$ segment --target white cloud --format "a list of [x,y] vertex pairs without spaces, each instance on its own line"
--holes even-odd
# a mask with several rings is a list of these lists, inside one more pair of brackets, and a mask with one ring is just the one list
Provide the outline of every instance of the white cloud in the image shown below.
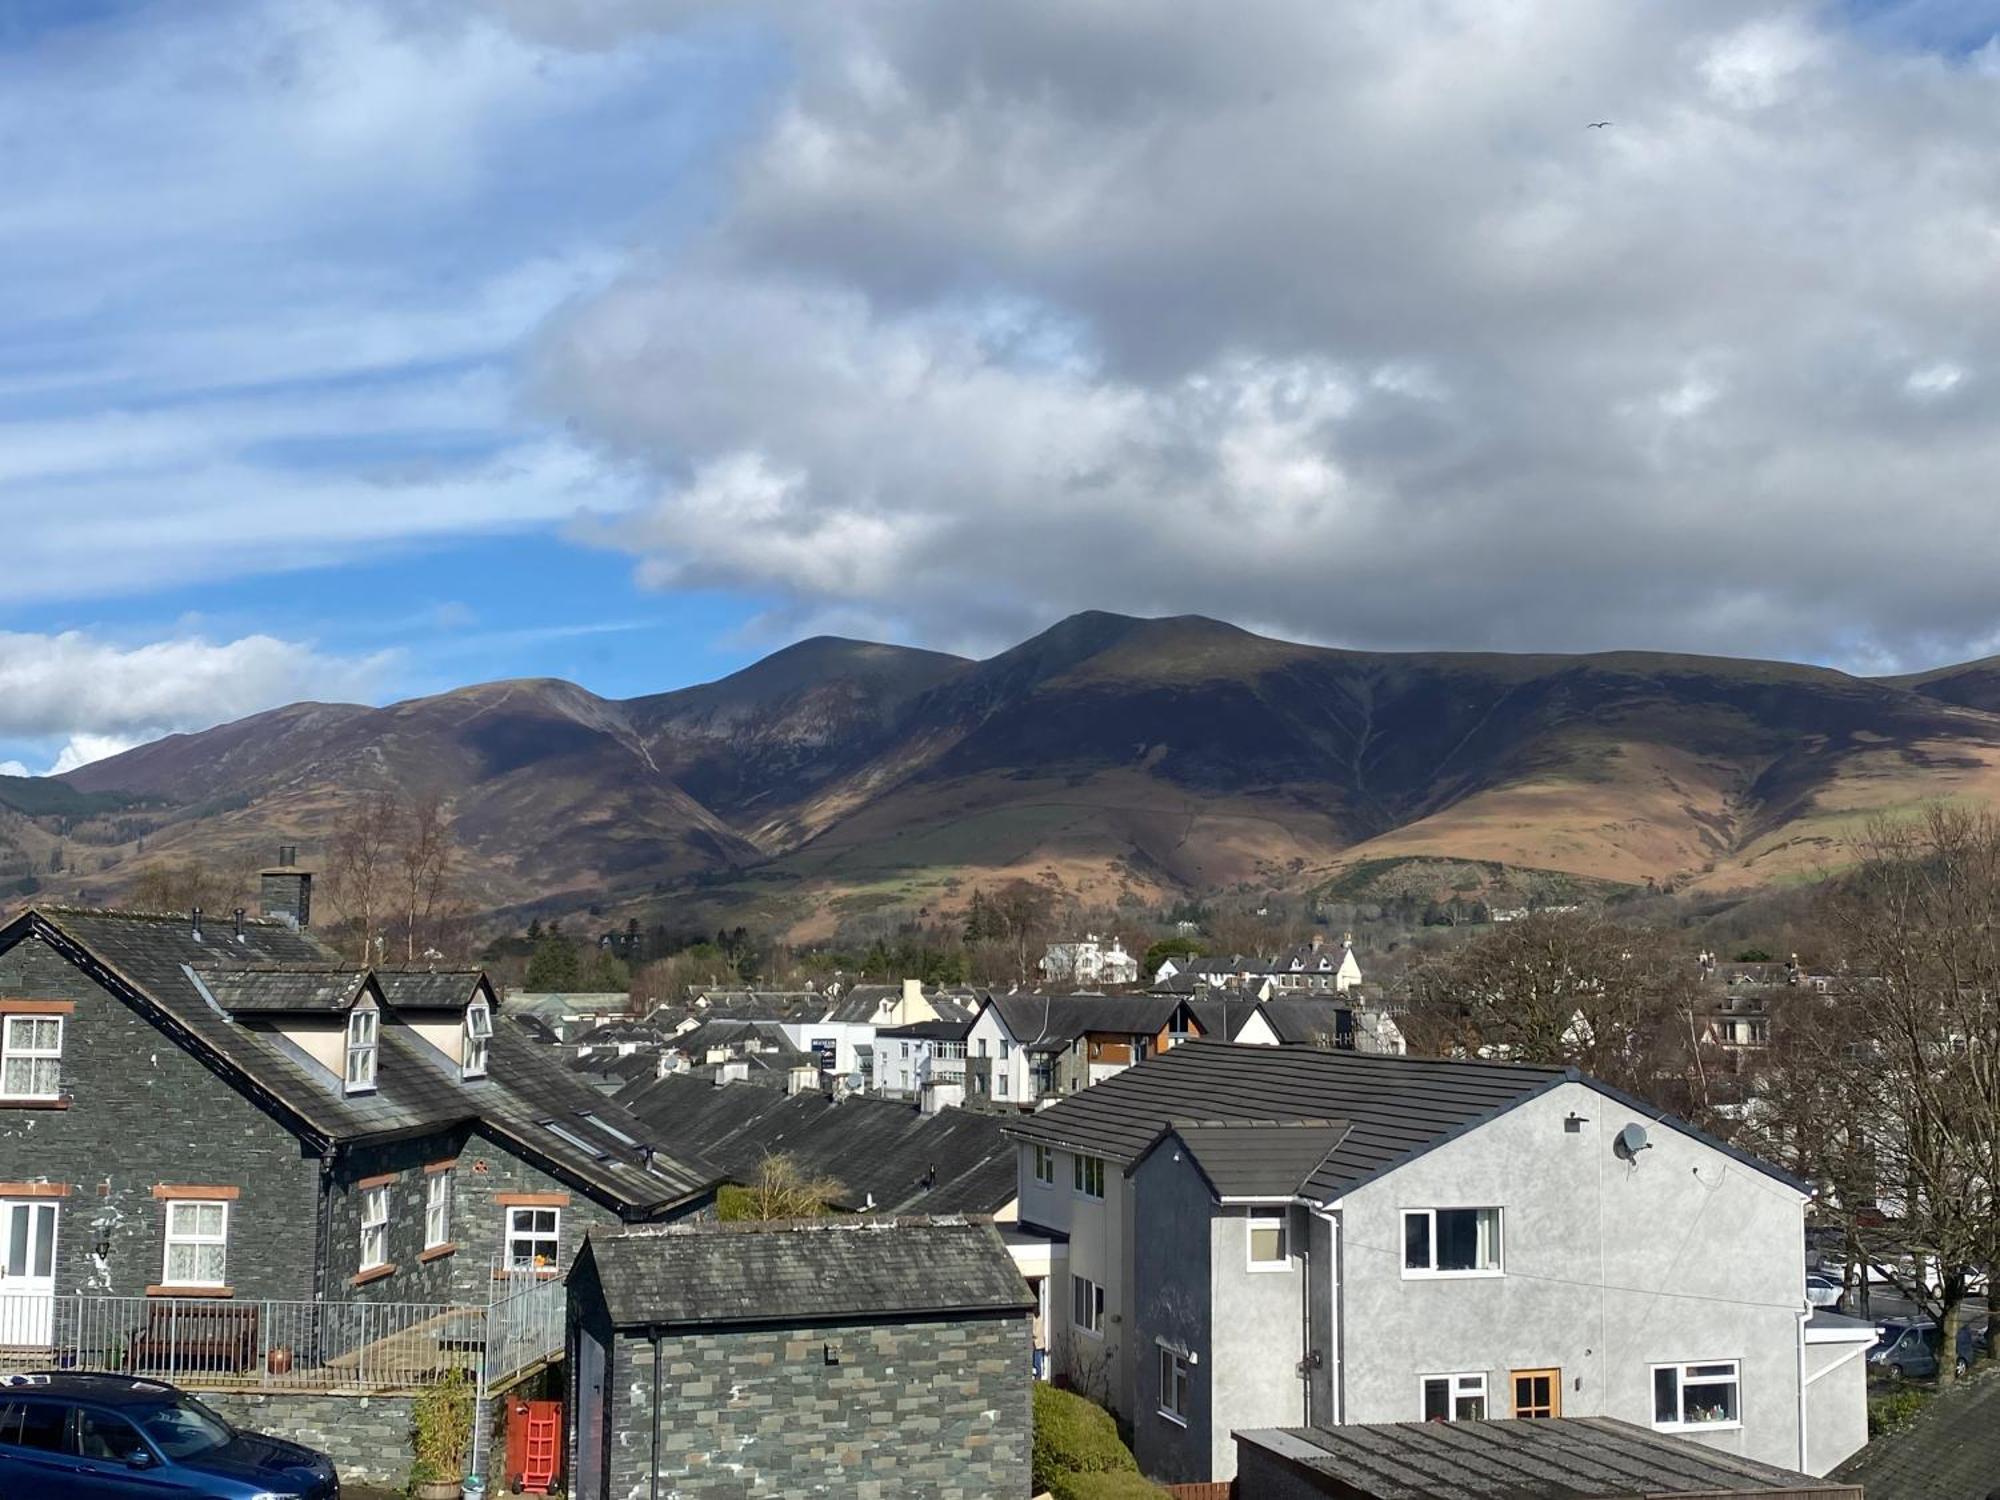
[[387,655],[351,660],[325,655],[304,644],[257,635],[219,643],[193,636],[132,645],[109,642],[76,631],[52,635],[0,633],[0,738],[64,740],[55,769],[66,770],[168,731],[205,727],[302,698],[352,699],[369,697],[392,662]]
[[33,774],[21,760],[11,760],[0,761],[0,775],[21,777],[25,777]]
[[[1934,397],[2000,359],[2000,183],[1985,145],[2000,127],[2000,100],[1977,60],[1902,51],[1824,7],[1701,0],[1670,6],[1577,6],[1566,1],[1140,6],[1018,0],[970,9],[853,3],[764,9],[792,34],[799,73],[750,147],[711,234],[557,315],[535,359],[541,408],[657,481],[649,508],[592,534],[633,550],[650,582],[747,586],[777,596],[780,614],[883,616],[930,640],[1021,630],[1081,606],[1258,616],[1291,633],[1364,645],[1548,647],[1658,646],[1880,662],[1989,634],[2000,515],[1983,501],[2000,452],[1995,415]],[[570,7],[509,0],[551,36]]]

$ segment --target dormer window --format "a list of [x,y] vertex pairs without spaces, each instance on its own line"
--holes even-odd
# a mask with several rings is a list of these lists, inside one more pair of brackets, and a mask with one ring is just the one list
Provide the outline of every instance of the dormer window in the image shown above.
[[493,1035],[490,1006],[483,999],[474,1001],[466,1010],[462,1043],[462,1078],[469,1079],[486,1076],[490,1040]]
[[372,1091],[376,1088],[379,1015],[374,1009],[356,1009],[349,1016],[346,1041],[345,1088],[348,1093]]

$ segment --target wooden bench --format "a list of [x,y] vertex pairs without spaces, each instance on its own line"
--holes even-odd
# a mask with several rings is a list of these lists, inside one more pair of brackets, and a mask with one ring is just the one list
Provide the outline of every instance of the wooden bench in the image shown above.
[[148,1306],[146,1324],[134,1334],[129,1351],[129,1368],[136,1373],[170,1373],[182,1371],[239,1372],[252,1368],[259,1354],[260,1310],[256,1303],[217,1302],[196,1304],[163,1302]]

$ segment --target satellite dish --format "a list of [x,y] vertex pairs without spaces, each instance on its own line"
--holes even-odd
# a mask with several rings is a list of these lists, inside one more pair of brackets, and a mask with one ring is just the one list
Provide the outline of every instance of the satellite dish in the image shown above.
[[863,1089],[865,1080],[861,1072],[856,1071],[849,1074],[845,1081],[848,1088],[857,1093]]
[[1624,1125],[1614,1140],[1614,1152],[1622,1159],[1632,1161],[1639,1152],[1649,1148],[1646,1130],[1638,1123]]

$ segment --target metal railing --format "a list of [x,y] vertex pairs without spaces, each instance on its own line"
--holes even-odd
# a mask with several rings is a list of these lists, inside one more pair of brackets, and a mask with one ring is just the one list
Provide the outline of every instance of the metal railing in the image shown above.
[[482,1306],[430,1303],[263,1301],[221,1298],[0,1294],[0,1372],[58,1368],[122,1373],[200,1388],[370,1393],[426,1387],[462,1370],[492,1390],[535,1363],[561,1355],[564,1337],[564,1285],[552,1279]]

